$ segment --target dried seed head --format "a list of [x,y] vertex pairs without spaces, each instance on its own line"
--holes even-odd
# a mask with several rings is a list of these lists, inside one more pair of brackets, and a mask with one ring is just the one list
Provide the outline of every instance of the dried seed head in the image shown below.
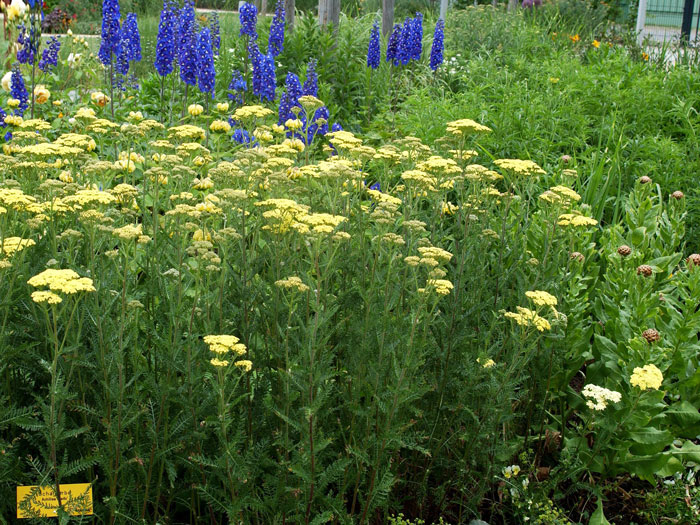
[[654,329],[648,329],[644,331],[642,335],[644,338],[648,343],[652,343],[656,342],[660,340],[660,335],[658,331]]
[[582,262],[586,259],[585,258],[583,254],[577,251],[570,253],[570,259],[578,262]]
[[700,266],[700,254],[694,253],[689,256],[686,260],[686,262],[689,267]]
[[637,267],[637,274],[639,275],[643,275],[644,277],[648,277],[652,275],[653,271],[651,266],[647,265],[641,265]]
[[671,195],[671,197],[677,200],[683,199],[684,197],[684,193],[680,191],[674,191]]
[[646,175],[639,178],[639,183],[642,184],[647,184],[652,182],[652,180],[648,175],[647,177]]
[[618,254],[624,257],[626,257],[631,254],[631,249],[629,246],[625,245],[620,245],[617,250]]

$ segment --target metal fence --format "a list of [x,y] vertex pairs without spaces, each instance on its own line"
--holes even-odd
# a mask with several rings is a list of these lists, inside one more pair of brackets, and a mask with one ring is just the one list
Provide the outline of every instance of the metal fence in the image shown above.
[[640,0],[637,23],[640,43],[647,37],[654,41],[679,41],[683,40],[691,44],[697,44],[700,26],[700,0]]

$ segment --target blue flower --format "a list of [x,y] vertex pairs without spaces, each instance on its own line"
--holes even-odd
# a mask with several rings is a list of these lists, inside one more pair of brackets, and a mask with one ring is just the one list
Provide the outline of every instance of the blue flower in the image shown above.
[[125,48],[126,57],[128,61],[140,61],[142,57],[141,54],[141,43],[137,20],[137,15],[134,13],[128,13],[124,22],[122,29],[122,44]]
[[342,131],[344,129],[341,124],[336,122],[332,125],[331,130],[334,132],[338,131]]
[[316,97],[318,96],[318,76],[316,71],[317,61],[313,58],[309,63],[307,67],[305,82],[304,82],[302,90],[303,95],[308,95]]
[[395,67],[399,64],[399,48],[402,38],[401,39],[402,28],[400,24],[395,24],[392,32],[390,36],[387,48],[386,61],[388,62],[392,62]]
[[369,186],[369,189],[372,190],[381,191],[381,184],[378,182],[375,183]]
[[443,62],[444,40],[444,20],[439,19],[436,25],[434,35],[430,56],[430,68],[435,72]]
[[197,62],[198,66],[197,70],[198,84],[199,89],[204,93],[210,93],[212,98],[214,98],[215,86],[215,69],[210,29],[206,27],[199,32],[197,40]]
[[379,66],[381,57],[380,44],[380,40],[379,27],[378,22],[375,21],[371,32],[367,56],[367,66],[373,69],[377,69]]
[[256,29],[257,19],[257,9],[254,4],[246,2],[239,8],[240,32],[241,36],[248,35],[252,40],[256,40],[258,36]]
[[402,65],[407,65],[411,59],[412,53],[412,46],[413,20],[407,17],[404,22],[401,34],[401,39],[399,43],[397,58]]
[[243,103],[243,98],[242,93],[247,91],[247,84],[241,72],[237,70],[233,70],[232,78],[228,87],[228,90],[234,92],[228,94],[228,97],[237,104],[242,105]]
[[58,60],[58,55],[61,45],[60,40],[54,36],[48,40],[47,47],[43,50],[41,59],[38,65],[39,69],[44,72],[49,71],[53,67],[57,66]]
[[[330,117],[328,108],[324,106],[315,111],[312,121],[307,130],[306,144],[310,144],[316,136],[322,136],[328,133],[329,128],[328,121]],[[324,121],[319,123],[319,120],[323,120]]]
[[15,115],[23,115],[24,111],[28,108],[28,104],[29,96],[18,64],[15,64],[12,69],[11,82],[11,96],[21,102],[18,107],[14,112]]
[[249,53],[252,66],[252,75],[253,93],[263,100],[271,101],[275,99],[276,81],[275,61],[273,56],[269,54],[264,55],[260,52],[256,43],[252,42],[249,46]]
[[7,118],[7,113],[5,112],[3,108],[0,107],[0,128],[4,128],[7,127],[7,122],[6,124],[4,120],[6,116]]
[[285,82],[286,91],[282,95],[280,99],[280,104],[278,114],[278,124],[283,125],[287,120],[296,118],[294,114],[291,110],[294,106],[301,107],[298,102],[298,100],[302,95],[302,86],[299,78],[296,74],[289,72],[286,77]]
[[120,12],[118,0],[103,0],[102,19],[101,42],[98,56],[101,62],[106,66],[110,65],[112,61],[112,56],[118,57],[121,37],[120,26]]
[[36,44],[35,31],[33,26],[29,32],[23,24],[18,25],[18,37],[17,42],[21,47],[17,53],[17,60],[22,64],[34,64],[36,53]]
[[208,15],[209,26],[211,33],[211,37],[214,54],[218,56],[221,44],[220,27],[220,23],[218,14],[215,10]]
[[268,44],[268,53],[276,57],[280,55],[283,50],[285,26],[285,12],[282,0],[278,0],[276,5],[274,17],[271,23]]
[[166,76],[174,70],[173,62],[176,53],[175,46],[175,35],[178,12],[177,4],[171,0],[164,0],[163,8],[161,12],[157,38],[156,51],[156,55],[154,65],[159,75]]
[[179,14],[178,41],[178,59],[180,67],[180,76],[182,81],[189,85],[196,85],[197,59],[195,47],[196,47],[195,19],[194,6],[192,0],[186,0],[184,5]]
[[423,15],[419,12],[417,12],[412,24],[412,28],[410,40],[411,58],[413,60],[420,60],[422,53],[423,25]]
[[[250,147],[257,145],[257,141],[252,140],[250,134],[244,129],[239,128],[235,129],[231,137],[231,140],[239,144],[246,145]],[[233,122],[232,126],[236,124]]]

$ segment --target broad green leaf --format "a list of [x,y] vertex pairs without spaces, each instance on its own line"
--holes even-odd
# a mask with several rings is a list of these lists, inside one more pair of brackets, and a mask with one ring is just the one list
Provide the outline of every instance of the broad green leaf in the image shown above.
[[589,525],[610,525],[610,522],[606,518],[604,514],[602,499],[598,498],[597,508],[591,516],[589,523]]

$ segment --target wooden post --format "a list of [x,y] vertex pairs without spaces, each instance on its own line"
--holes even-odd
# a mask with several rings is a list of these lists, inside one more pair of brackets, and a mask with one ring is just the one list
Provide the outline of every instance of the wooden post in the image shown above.
[[284,0],[285,15],[287,28],[289,31],[293,30],[294,21],[295,13],[295,0]]
[[440,18],[444,21],[446,21],[446,18],[448,6],[448,0],[441,0],[440,9]]
[[386,37],[390,34],[393,29],[394,21],[394,0],[383,0],[382,5],[382,34]]
[[261,0],[261,4],[260,13],[261,15],[265,15],[267,13],[268,7],[268,0]]
[[647,4],[647,0],[639,0],[636,27],[637,42],[640,47],[642,46],[644,38],[644,31],[646,16]]
[[319,0],[318,14],[319,20],[319,24],[322,28],[331,23],[336,30],[338,26],[340,14],[340,0]]
[[507,10],[509,12],[513,12],[517,10],[518,2],[517,0],[510,0],[508,1]]

